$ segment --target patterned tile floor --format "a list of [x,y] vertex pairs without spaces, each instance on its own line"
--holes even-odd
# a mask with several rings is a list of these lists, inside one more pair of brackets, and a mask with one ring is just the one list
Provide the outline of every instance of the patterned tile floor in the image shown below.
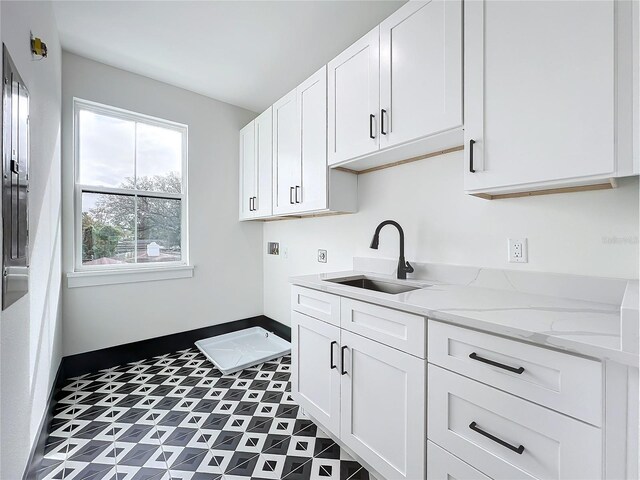
[[369,474],[311,421],[303,416],[290,395],[290,357],[286,356],[228,376],[223,375],[197,349],[190,349],[74,378],[59,392],[44,458],[37,471],[37,479],[100,480],[169,480],[325,479],[356,480],[369,479]]

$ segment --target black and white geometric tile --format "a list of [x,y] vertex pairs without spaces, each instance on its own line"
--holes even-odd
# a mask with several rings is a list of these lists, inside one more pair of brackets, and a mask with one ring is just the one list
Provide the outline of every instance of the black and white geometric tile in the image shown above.
[[37,479],[100,480],[236,480],[369,479],[369,474],[311,421],[304,416],[290,395],[290,357],[286,356],[228,376],[223,375],[197,349],[189,349],[71,379],[58,395],[49,437],[46,442],[44,459],[37,469]]

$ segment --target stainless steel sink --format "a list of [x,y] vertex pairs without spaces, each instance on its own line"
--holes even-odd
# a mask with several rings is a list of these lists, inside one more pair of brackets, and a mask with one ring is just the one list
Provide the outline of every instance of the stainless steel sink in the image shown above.
[[327,279],[326,281],[359,288],[391,294],[399,294],[426,287],[423,285],[419,286],[390,282],[382,280],[369,278],[362,276],[357,277]]

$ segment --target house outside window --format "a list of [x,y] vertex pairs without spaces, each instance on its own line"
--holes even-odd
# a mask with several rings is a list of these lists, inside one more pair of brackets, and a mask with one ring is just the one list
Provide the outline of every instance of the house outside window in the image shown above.
[[173,122],[82,100],[74,99],[75,215],[75,271],[157,268],[188,264],[187,215],[187,126]]

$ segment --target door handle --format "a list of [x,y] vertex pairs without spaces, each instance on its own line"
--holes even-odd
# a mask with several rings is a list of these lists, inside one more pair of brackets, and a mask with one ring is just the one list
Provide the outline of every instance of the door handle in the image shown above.
[[300,203],[298,192],[300,191],[301,193],[301,186],[296,186],[295,189],[295,203]]
[[383,135],[387,135],[387,132],[385,131],[384,122],[385,116],[387,115],[387,111],[385,109],[381,109],[381,121],[380,119],[381,125],[381,134]]
[[474,421],[469,424],[469,428],[474,431],[509,449],[516,453],[520,455],[524,452],[525,448],[522,444],[516,447],[493,435],[485,431],[478,427],[476,422]]
[[333,353],[334,355],[334,345],[336,345],[339,343],[336,341],[332,341],[330,345],[330,368],[333,369],[337,369],[337,365],[334,364]]
[[476,171],[474,168],[474,161],[473,157],[475,140],[471,139],[469,142],[469,150],[470,148],[469,155],[469,169],[470,173],[475,173]]
[[506,370],[517,374],[521,374],[525,371],[524,367],[518,367],[518,368],[507,365],[487,359],[479,356],[474,352],[468,355],[472,359],[484,363]]
[[344,347],[341,347],[341,375],[345,375],[347,372],[344,367],[345,365],[344,354],[345,350],[349,347],[345,346],[342,346]]
[[370,114],[369,119],[369,123],[370,137],[371,139],[375,139],[375,135],[373,129],[373,121],[375,117],[375,115],[374,114]]
[[294,204],[293,197],[293,193],[294,187],[292,187],[294,186],[290,187],[290,204]]

